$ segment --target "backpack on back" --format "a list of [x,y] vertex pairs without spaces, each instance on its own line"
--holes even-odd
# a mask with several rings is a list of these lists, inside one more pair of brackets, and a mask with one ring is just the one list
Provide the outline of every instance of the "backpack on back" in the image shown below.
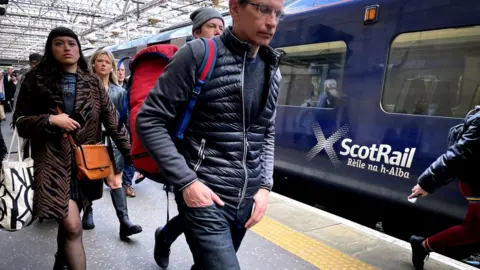
[[[131,152],[133,164],[136,170],[148,178],[157,182],[167,184],[160,173],[160,169],[144,147],[137,134],[135,128],[135,121],[143,103],[150,91],[155,85],[159,77],[164,71],[171,59],[178,49],[176,46],[169,44],[161,44],[148,47],[142,50],[135,56],[130,65],[131,76],[127,87],[129,90],[128,99],[128,103],[130,111],[129,119],[131,135]],[[175,134],[171,134],[173,140],[181,140],[185,131],[189,121],[198,96],[202,89],[203,85],[209,78],[213,70],[215,63],[217,54],[217,50],[215,42],[202,38],[206,48],[203,60],[200,68],[197,72],[196,84],[190,95],[190,99],[185,110],[182,115],[176,129]]]
[[131,153],[134,166],[138,172],[151,179],[157,179],[160,172],[159,169],[144,147],[139,138],[135,129],[135,121],[142,105],[145,99],[155,84],[159,76],[163,73],[165,68],[169,63],[171,59],[178,49],[175,45],[163,44],[148,47],[138,52],[130,64],[131,75],[128,84],[128,107],[130,111],[129,120],[131,136]]

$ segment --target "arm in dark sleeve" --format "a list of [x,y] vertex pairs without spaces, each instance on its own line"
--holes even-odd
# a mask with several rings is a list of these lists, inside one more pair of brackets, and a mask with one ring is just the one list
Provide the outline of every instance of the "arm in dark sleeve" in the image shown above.
[[[18,99],[13,117],[13,124],[17,129],[19,136],[26,138],[48,137],[60,134],[60,129],[49,124],[49,119],[50,114],[39,114],[35,112],[36,104],[37,103],[36,94],[37,89],[33,89],[31,79],[37,79],[35,78],[25,78],[22,84]],[[34,74],[30,74],[30,76],[35,76]]]
[[276,109],[271,119],[265,134],[264,141],[262,148],[263,155],[261,160],[262,170],[262,176],[261,187],[267,189],[271,191],[273,184],[274,157],[275,137],[275,126],[274,128],[275,123]]
[[[262,178],[261,187],[270,190],[270,192],[273,187],[274,153],[275,143],[275,119],[277,110],[276,109],[276,103],[275,105],[275,109],[266,131],[262,148],[261,165],[262,163]],[[282,81],[281,80],[281,74],[279,69],[276,74],[274,75],[278,77],[278,82]]]
[[176,127],[177,115],[182,114],[181,108],[184,108],[189,99],[189,95],[194,86],[196,70],[198,62],[194,56],[190,43],[195,43],[195,49],[202,42],[198,43],[196,39],[182,47],[174,56],[162,75],[161,75],[145,100],[137,116],[136,123],[136,131],[142,143],[161,170],[163,177],[177,188],[181,189],[196,181],[197,177],[195,172],[189,168],[183,156],[178,152],[169,132],[170,129]]
[[100,99],[101,103],[101,121],[105,127],[106,131],[111,137],[119,150],[127,161],[131,160],[130,148],[130,144],[128,134],[124,124],[122,127],[118,127],[119,115],[115,107],[111,101],[108,94],[104,88],[99,84]]
[[427,192],[432,193],[442,186],[448,183],[451,178],[457,177],[464,181],[468,181],[471,170],[475,170],[476,164],[473,164],[479,159],[475,157],[478,156],[480,148],[480,119],[474,119],[458,141],[447,150],[447,152],[440,156],[436,161],[431,164],[429,168],[422,173],[418,180],[419,185]]

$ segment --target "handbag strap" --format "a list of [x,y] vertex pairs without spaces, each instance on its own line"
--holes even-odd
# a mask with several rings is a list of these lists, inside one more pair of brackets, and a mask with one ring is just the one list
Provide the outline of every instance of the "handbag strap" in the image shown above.
[[17,129],[14,129],[13,137],[12,138],[8,152],[6,161],[10,161],[10,154],[11,156],[13,146],[15,139],[17,140],[17,144],[18,150],[17,149],[18,161],[20,162],[22,161],[21,152],[20,140],[18,134]]
[[[73,149],[76,149],[77,147],[77,145],[74,140],[71,134],[69,133],[65,133],[64,136],[66,136],[68,139]],[[58,106],[57,108],[57,112],[58,114],[62,114],[63,113],[61,109]]]

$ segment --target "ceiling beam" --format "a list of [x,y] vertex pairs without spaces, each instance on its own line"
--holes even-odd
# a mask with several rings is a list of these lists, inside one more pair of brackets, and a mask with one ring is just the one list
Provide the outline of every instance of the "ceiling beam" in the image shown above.
[[[169,1],[167,0],[154,0],[147,4],[146,4],[137,10],[137,8],[132,9],[125,12],[125,13],[118,16],[99,25],[94,26],[98,29],[101,29],[123,20],[127,17],[129,13],[142,12],[143,12],[154,7],[165,3]],[[84,36],[94,32],[97,30],[95,29],[91,29],[80,33],[80,36]]]
[[11,13],[7,13],[7,16],[17,17],[28,18],[32,18],[44,20],[55,21],[67,22],[68,24],[68,20],[64,18],[54,17],[41,16],[37,15],[29,14]]

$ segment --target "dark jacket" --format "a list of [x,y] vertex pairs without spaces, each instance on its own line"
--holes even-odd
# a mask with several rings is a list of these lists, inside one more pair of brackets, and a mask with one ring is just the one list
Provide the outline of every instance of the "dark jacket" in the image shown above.
[[447,152],[440,156],[436,161],[431,164],[429,168],[422,173],[418,180],[419,185],[427,192],[432,193],[442,186],[448,184],[451,179],[457,178],[461,181],[468,183],[476,196],[480,195],[480,172],[477,167],[480,163],[480,110],[478,112],[468,117],[464,121],[464,129],[459,137],[453,145],[448,148]]
[[160,168],[166,180],[172,183],[179,191],[198,179],[212,189],[227,204],[238,208],[244,199],[252,198],[261,187],[271,190],[273,183],[274,137],[274,119],[281,75],[278,67],[280,59],[280,53],[268,47],[261,47],[259,53],[269,69],[265,77],[268,83],[264,93],[267,97],[261,107],[260,114],[249,127],[245,127],[245,117],[243,93],[243,78],[246,55],[250,49],[249,45],[238,40],[228,28],[222,35],[212,38],[219,48],[214,70],[210,79],[203,88],[182,141],[172,141],[171,137],[184,111],[191,92],[195,85],[196,72],[199,68],[206,48],[201,40],[190,41],[178,51],[146,99],[136,119],[136,130],[141,140]]
[[[5,141],[3,135],[3,133],[0,127],[0,157],[2,161],[5,159],[8,153],[8,149],[7,149]],[[0,162],[0,170],[2,167],[2,162]]]
[[5,100],[8,101],[9,101],[14,98],[14,97],[16,90],[16,86],[13,82],[12,80],[8,81],[8,73],[6,72],[4,72],[4,81],[3,79],[4,86]]
[[[108,93],[109,97],[117,111],[120,118],[122,111],[124,108],[124,100],[126,96],[126,90],[120,86],[112,83],[109,83],[108,89]],[[123,156],[115,144],[112,145],[113,149],[113,160],[112,160],[115,164],[114,169],[115,173],[119,173],[124,170],[125,164]],[[119,123],[119,129],[126,128],[126,126],[122,127],[125,123],[121,122],[123,123]],[[128,133],[128,128],[127,131]]]
[[109,83],[108,90],[108,94],[118,113],[120,114],[124,108],[124,99],[127,93],[125,89],[118,85],[112,84],[114,83]]
[[[33,159],[34,159],[34,215],[41,218],[63,218],[67,216],[70,193],[70,185],[73,159],[72,147],[62,130],[49,124],[49,115],[57,114],[57,106],[64,110],[63,100],[60,89],[53,91],[44,84],[46,78],[34,70],[25,75],[14,114],[14,119],[18,133],[21,137],[30,139]],[[75,140],[80,144],[95,144],[101,141],[101,124],[103,124],[125,157],[130,158],[130,145],[125,128],[117,130],[118,115],[106,91],[97,76],[78,70],[76,78],[76,89],[75,112],[83,115],[85,122],[83,126],[73,134]],[[103,181],[80,181],[86,199],[92,200],[100,198],[102,193]]]

